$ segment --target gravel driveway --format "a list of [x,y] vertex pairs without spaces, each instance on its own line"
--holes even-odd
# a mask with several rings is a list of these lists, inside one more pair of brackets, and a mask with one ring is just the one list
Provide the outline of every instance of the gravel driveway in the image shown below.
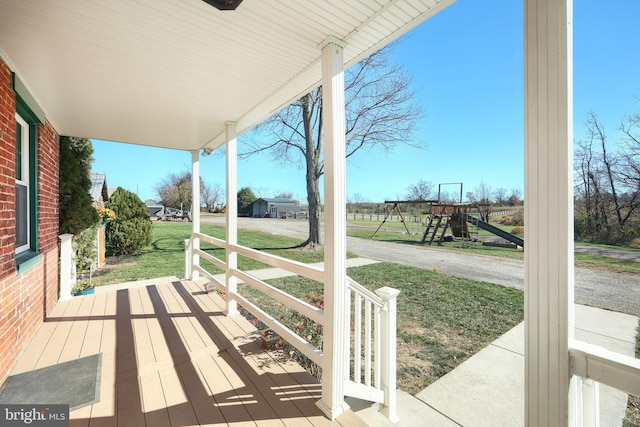
[[[432,269],[450,275],[514,287],[520,289],[524,288],[524,261],[441,250],[433,246],[417,246],[350,237],[347,237],[347,249],[361,257],[427,269]],[[614,273],[597,269],[575,268],[575,299],[577,303],[640,316],[640,275]],[[308,220],[245,218],[239,218],[239,228],[256,230],[274,234],[280,234],[304,240],[308,234]],[[640,253],[617,251],[603,253],[607,250],[599,247],[596,252],[601,255],[614,256],[619,252],[627,259],[640,261]],[[224,217],[202,216],[201,223],[209,223],[224,224]]]

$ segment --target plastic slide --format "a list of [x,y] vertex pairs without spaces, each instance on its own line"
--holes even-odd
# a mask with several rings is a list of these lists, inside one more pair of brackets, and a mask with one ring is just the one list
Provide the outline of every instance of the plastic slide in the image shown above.
[[480,228],[498,236],[508,241],[524,248],[524,241],[522,238],[507,232],[475,217],[466,213],[461,212],[460,215],[462,219],[473,224],[478,226]]

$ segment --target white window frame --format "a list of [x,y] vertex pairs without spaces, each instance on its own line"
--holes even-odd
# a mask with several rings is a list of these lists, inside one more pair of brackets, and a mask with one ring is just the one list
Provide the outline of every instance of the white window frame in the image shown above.
[[[30,173],[29,167],[30,161],[30,125],[17,113],[15,114],[16,124],[16,132],[20,131],[20,135],[16,135],[16,151],[18,140],[20,141],[21,156],[19,160],[16,153],[16,162],[21,161],[20,169],[21,175],[19,180],[17,176],[15,180],[16,186],[16,190],[18,185],[22,185],[26,187],[27,191],[26,224],[26,244],[18,246],[18,242],[16,241],[16,255],[27,251],[31,249],[31,210],[30,201],[31,197],[30,192],[31,191],[29,179]],[[17,189],[16,191],[16,239],[17,239],[18,216],[17,197]],[[16,172],[18,169],[18,165],[16,165]]]

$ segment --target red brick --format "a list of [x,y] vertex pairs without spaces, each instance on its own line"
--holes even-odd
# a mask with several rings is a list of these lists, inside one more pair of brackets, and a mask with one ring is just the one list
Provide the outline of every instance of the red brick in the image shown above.
[[43,260],[20,274],[16,274],[15,257],[15,115],[16,107],[14,94],[11,88],[11,71],[7,65],[0,60],[0,386],[18,357],[46,316],[57,302],[58,286],[58,196],[59,140],[56,132],[48,122],[37,128],[39,165],[38,174],[39,242]]

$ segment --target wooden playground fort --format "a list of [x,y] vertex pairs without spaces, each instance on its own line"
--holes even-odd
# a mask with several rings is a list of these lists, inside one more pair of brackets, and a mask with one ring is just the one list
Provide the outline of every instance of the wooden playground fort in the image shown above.
[[[373,239],[395,210],[408,235],[415,234],[410,231],[400,207],[402,205],[427,205],[429,218],[423,233],[421,242],[431,245],[437,239],[438,245],[446,240],[446,234],[449,229],[453,237],[468,241],[477,240],[477,231],[481,228],[510,242],[509,246],[524,247],[524,240],[520,237],[507,232],[486,222],[471,214],[472,210],[479,212],[482,207],[488,207],[488,204],[462,203],[462,183],[447,183],[439,185],[437,200],[401,200],[385,201],[385,204],[392,206],[385,216],[383,220],[371,237]],[[442,185],[460,185],[460,194],[458,202],[442,202],[441,191]],[[476,228],[470,228],[468,224],[472,225]]]

